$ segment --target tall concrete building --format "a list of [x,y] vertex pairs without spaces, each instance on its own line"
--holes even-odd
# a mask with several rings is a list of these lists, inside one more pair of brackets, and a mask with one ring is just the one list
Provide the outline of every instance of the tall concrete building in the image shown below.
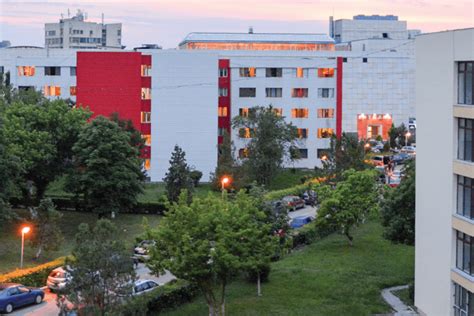
[[420,35],[416,39],[416,105],[418,125],[417,137],[416,182],[415,304],[422,315],[437,316],[467,316],[474,315],[474,123],[474,28]]
[[90,22],[86,21],[85,13],[78,10],[77,14],[70,18],[61,18],[59,23],[45,23],[45,48],[76,49],[87,49],[110,48],[122,48],[121,40],[122,36],[122,27],[121,23],[109,24]]

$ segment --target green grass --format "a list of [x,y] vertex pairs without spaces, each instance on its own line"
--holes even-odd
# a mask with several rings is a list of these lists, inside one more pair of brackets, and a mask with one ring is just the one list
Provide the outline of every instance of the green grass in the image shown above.
[[404,290],[395,291],[391,292],[395,295],[407,305],[413,307],[414,307],[414,302],[409,296],[409,289],[402,289]]
[[[74,244],[74,237],[77,232],[77,228],[80,223],[87,223],[92,226],[97,220],[97,214],[89,213],[71,212],[63,212],[60,225],[65,240],[58,251],[43,254],[39,261],[32,260],[36,250],[28,244],[28,235],[26,238],[25,247],[24,266],[29,267],[52,260],[58,257],[70,254]],[[15,269],[19,267],[20,260],[21,238],[20,230],[21,226],[25,222],[15,222],[0,228],[0,273],[4,273]],[[156,226],[159,222],[161,217],[156,215],[118,214],[113,221],[118,227],[121,235],[116,237],[122,238],[131,251],[136,237],[143,232],[142,223],[143,217],[147,218],[151,227]],[[17,210],[18,215],[26,217],[27,213],[25,210]]]
[[314,176],[314,171],[305,169],[284,169],[277,174],[268,186],[268,190],[278,190],[283,189],[297,185],[302,184],[301,179],[307,175]]
[[[269,282],[262,285],[263,297],[256,297],[256,286],[241,280],[236,280],[229,286],[226,301],[226,310],[229,315],[314,315],[335,316],[346,315],[357,316],[388,312],[390,309],[383,301],[380,294],[381,289],[391,286],[405,284],[413,279],[414,267],[414,247],[392,244],[381,237],[382,229],[379,223],[369,222],[355,231],[354,247],[350,249],[345,238],[339,235],[333,235],[306,247],[273,264]],[[204,299],[201,297],[165,315],[207,315],[208,311]]]

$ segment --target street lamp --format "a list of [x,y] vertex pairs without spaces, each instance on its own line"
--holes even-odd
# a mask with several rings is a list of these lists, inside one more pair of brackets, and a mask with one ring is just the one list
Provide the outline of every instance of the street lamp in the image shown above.
[[225,185],[229,183],[230,179],[227,177],[223,177],[221,181],[221,188],[223,192],[225,189]]
[[24,226],[21,231],[22,235],[21,250],[21,257],[20,268],[23,268],[23,263],[24,245],[24,237],[29,231],[30,233],[31,228],[28,226]]
[[405,146],[408,146],[408,139],[411,135],[410,131],[409,133],[408,131],[405,135]]

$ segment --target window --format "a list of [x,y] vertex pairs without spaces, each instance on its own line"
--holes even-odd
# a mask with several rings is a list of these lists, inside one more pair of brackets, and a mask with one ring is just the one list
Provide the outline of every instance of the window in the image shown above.
[[317,137],[320,138],[330,138],[333,134],[334,132],[332,128],[318,128]]
[[227,117],[228,113],[228,111],[227,107],[218,107],[218,117]]
[[326,160],[329,156],[329,153],[330,149],[317,149],[317,157],[320,159]]
[[305,140],[308,136],[308,129],[306,128],[298,128],[297,130],[298,138],[302,139],[304,138]]
[[228,69],[226,68],[219,68],[219,77],[228,77]]
[[35,67],[33,66],[18,66],[17,68],[18,72],[18,76],[34,76],[35,74]]
[[56,34],[55,30],[51,31],[46,31],[46,35],[49,36],[55,36]]
[[453,305],[454,311],[454,316],[469,316],[474,315],[474,298],[472,293],[465,289],[461,286],[455,283],[454,284],[454,307]]
[[151,123],[151,112],[141,112],[141,123]]
[[307,159],[308,157],[308,149],[299,148],[298,150],[299,152],[299,157],[297,158],[303,159]]
[[59,67],[44,67],[45,71],[45,76],[60,76],[61,74],[61,68]]
[[141,76],[143,77],[147,77],[151,76],[151,65],[141,65]]
[[306,108],[293,108],[292,111],[292,118],[308,118],[308,109]]
[[77,87],[75,86],[70,86],[70,95],[72,96],[76,96],[77,92]]
[[227,97],[228,95],[228,89],[226,88],[219,88],[218,91],[218,96],[221,97]]
[[388,33],[382,33],[382,37],[384,38],[388,38]]
[[239,137],[242,138],[251,138],[255,136],[255,129],[247,128],[240,128],[239,131]]
[[334,68],[318,68],[318,77],[323,78],[327,78],[334,77]]
[[334,109],[318,109],[318,118],[333,118],[334,116]]
[[244,117],[248,117],[249,113],[249,108],[239,108],[239,116]]
[[457,214],[461,215],[470,219],[474,219],[474,179],[458,175],[457,178]]
[[244,68],[240,68],[239,71],[240,77],[256,77],[256,68],[252,67],[246,67]]
[[240,149],[239,150],[239,157],[240,159],[245,158],[247,158],[249,156],[249,152],[247,148],[242,148]]
[[151,90],[150,88],[146,88],[142,87],[141,90],[141,99],[144,100],[150,100],[151,98]]
[[474,160],[474,148],[473,144],[474,132],[474,120],[468,119],[458,118],[458,159],[473,162]]
[[144,169],[146,170],[150,170],[151,164],[150,159],[145,159],[144,164]]
[[35,90],[35,87],[33,86],[18,86],[18,90],[21,91],[31,91]]
[[367,63],[368,62],[368,58],[363,58],[363,63]]
[[291,96],[294,98],[307,98],[308,96],[308,88],[293,88],[291,91]]
[[458,231],[456,233],[456,267],[461,270],[470,275],[473,275],[474,271],[473,267],[474,263],[474,238],[468,235]]
[[76,76],[76,74],[77,68],[75,67],[70,67],[70,76]]
[[239,91],[239,97],[256,97],[256,88],[240,88]]
[[272,97],[282,97],[282,88],[266,88],[266,96],[267,98]]
[[43,90],[44,96],[60,96],[61,94],[61,88],[58,86],[51,86],[45,85]]
[[346,64],[348,60],[345,56],[343,59],[344,64],[345,62]]
[[294,71],[295,77],[300,78],[308,78],[309,76],[309,69],[307,68],[295,68]]
[[143,139],[146,146],[151,146],[151,135],[147,134],[143,135],[142,134],[142,139]]
[[281,108],[275,108],[273,109],[274,113],[278,116],[282,116],[283,112],[283,109]]
[[224,136],[225,132],[226,134],[227,129],[222,127],[219,127],[218,130],[218,136]]
[[334,88],[318,88],[318,97],[323,98],[333,98],[334,96]]
[[4,74],[4,66],[0,66],[0,74]]
[[266,68],[266,77],[282,77],[282,68]]
[[474,105],[474,97],[473,93],[474,89],[473,70],[473,66],[474,62],[459,62],[458,65],[458,103],[461,104]]

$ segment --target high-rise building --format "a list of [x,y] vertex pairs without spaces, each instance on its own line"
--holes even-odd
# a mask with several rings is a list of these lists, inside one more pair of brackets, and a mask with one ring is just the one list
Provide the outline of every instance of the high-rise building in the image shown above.
[[467,316],[474,315],[474,119],[474,48],[473,44],[474,28],[424,34],[416,38],[416,105],[418,129],[417,134],[416,185],[416,207],[415,304],[422,315],[437,316]]
[[121,23],[108,24],[91,22],[86,21],[86,14],[79,10],[75,16],[66,18],[61,18],[58,23],[45,23],[45,48],[76,49],[122,48],[121,40],[122,36],[122,27]]

